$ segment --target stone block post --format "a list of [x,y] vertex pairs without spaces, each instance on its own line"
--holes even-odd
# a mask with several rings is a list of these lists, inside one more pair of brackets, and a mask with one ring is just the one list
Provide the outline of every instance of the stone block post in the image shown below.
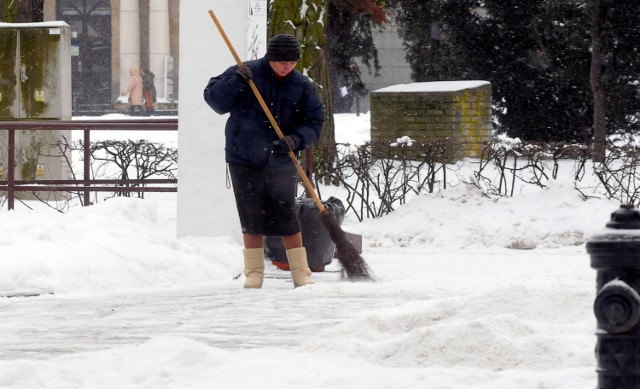
[[413,139],[433,139],[450,138],[453,146],[451,156],[455,159],[480,156],[482,149],[482,143],[491,139],[492,133],[492,121],[491,117],[492,97],[491,83],[485,81],[447,81],[443,82],[427,82],[396,85],[371,92],[371,139],[394,141],[403,136],[407,136]]

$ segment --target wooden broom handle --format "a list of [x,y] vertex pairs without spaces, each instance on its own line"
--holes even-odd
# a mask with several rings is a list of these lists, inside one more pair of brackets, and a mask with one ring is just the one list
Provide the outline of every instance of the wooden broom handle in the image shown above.
[[[299,175],[303,182],[308,192],[313,199],[322,214],[326,211],[324,205],[318,196],[305,172],[293,152],[289,150],[288,154],[295,166]],[[279,139],[283,139],[284,135],[252,79],[248,79],[247,81],[259,103],[269,120],[275,131]],[[209,10],[209,13],[212,19],[238,65],[243,63],[234,48],[213,10]]]

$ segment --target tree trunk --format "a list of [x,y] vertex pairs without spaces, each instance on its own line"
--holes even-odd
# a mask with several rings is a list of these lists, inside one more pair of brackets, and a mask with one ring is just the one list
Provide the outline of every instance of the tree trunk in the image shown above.
[[[270,6],[269,13],[268,36],[271,37],[278,34],[286,33],[295,36],[301,45],[301,57],[296,68],[310,78],[315,84],[325,111],[325,122],[319,144],[327,144],[335,146],[335,129],[333,117],[332,99],[328,53],[325,43],[325,32],[324,27],[327,23],[327,0],[273,0]],[[317,147],[317,150],[329,150],[331,147]],[[316,158],[324,158],[329,156],[320,155],[316,153]]]
[[601,75],[602,63],[602,44],[601,39],[602,13],[602,9],[600,0],[593,0],[591,12],[591,29],[592,51],[590,75],[590,79],[593,97],[593,115],[594,127],[593,150],[592,157],[595,162],[603,162],[605,157],[606,145],[606,105],[605,90]]

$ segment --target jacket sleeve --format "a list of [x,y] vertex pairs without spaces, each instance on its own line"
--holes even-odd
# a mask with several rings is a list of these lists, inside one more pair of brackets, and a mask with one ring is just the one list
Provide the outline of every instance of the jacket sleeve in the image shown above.
[[296,150],[304,150],[313,144],[319,139],[324,123],[324,111],[315,87],[309,82],[305,82],[303,97],[299,108],[301,112],[298,112],[301,118],[300,125],[292,132],[296,138]]
[[237,65],[234,65],[218,76],[210,79],[204,90],[204,99],[207,103],[216,113],[221,114],[229,113],[235,105],[244,88],[248,88],[248,85],[239,80],[236,75]]

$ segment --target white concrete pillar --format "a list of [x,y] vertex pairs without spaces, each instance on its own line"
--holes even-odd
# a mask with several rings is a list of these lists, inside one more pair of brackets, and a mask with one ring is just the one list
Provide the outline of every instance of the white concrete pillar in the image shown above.
[[149,69],[155,76],[155,85],[158,98],[162,98],[167,99],[165,84],[166,80],[165,69],[165,58],[170,55],[170,44],[169,13],[168,0],[150,0],[149,11]]
[[140,66],[140,19],[139,4],[138,0],[124,0],[120,2],[120,45],[120,93],[128,83],[130,79],[129,70],[131,66]]
[[[203,98],[203,91],[210,78],[218,75],[235,63],[234,59],[208,13],[211,8],[215,12],[232,44],[243,61],[249,59],[250,36],[255,37],[257,32],[249,32],[247,28],[252,4],[266,5],[266,0],[180,0],[180,79],[179,125],[180,169],[178,195],[177,236],[229,236],[241,242],[241,231],[232,189],[227,188],[226,167],[224,156],[224,128],[229,115],[219,115],[209,108]],[[263,43],[261,48],[253,48],[259,58],[267,49]],[[262,17],[266,26],[266,12],[258,12],[251,17]]]
[[248,0],[249,4],[248,9],[247,32],[248,35],[247,60],[256,59],[262,57],[266,53],[267,37],[267,0]]

